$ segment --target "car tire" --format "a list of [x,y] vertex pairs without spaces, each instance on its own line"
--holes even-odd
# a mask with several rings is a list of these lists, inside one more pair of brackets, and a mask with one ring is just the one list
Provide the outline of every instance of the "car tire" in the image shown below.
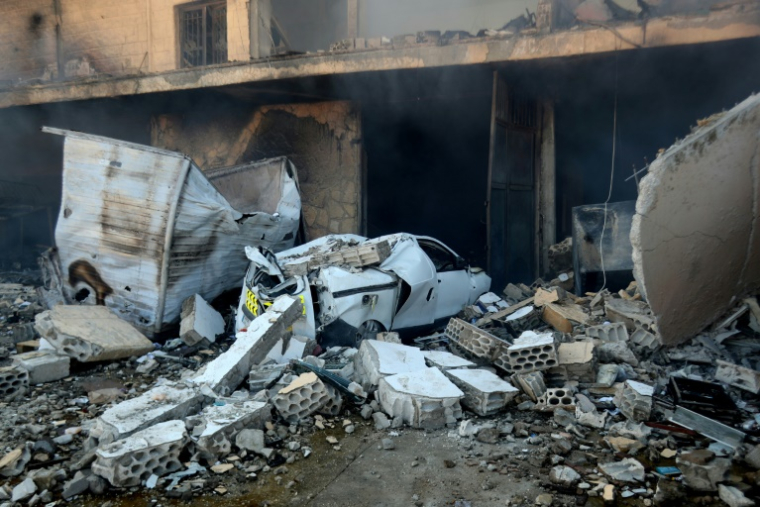
[[384,329],[383,325],[377,321],[373,320],[364,322],[359,328],[356,337],[356,345],[357,349],[360,346],[361,342],[367,339],[376,339],[377,334],[383,331]]

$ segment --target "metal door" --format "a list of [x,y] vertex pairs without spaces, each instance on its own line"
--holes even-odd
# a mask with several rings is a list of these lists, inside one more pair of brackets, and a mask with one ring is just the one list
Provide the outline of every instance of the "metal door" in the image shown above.
[[535,279],[537,254],[536,223],[536,147],[538,127],[538,114],[536,101],[508,89],[502,77],[496,71],[494,77],[492,105],[487,204],[488,258],[489,273],[493,279],[492,287],[500,291],[507,283],[530,283]]

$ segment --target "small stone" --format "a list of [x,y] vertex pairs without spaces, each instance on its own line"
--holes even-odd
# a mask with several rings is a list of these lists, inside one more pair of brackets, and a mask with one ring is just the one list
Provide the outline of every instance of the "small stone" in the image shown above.
[[456,462],[452,461],[454,460],[445,459],[444,462],[444,466],[447,468],[453,468],[456,466]]
[[70,444],[73,440],[73,436],[70,434],[63,434],[53,439],[54,442],[59,445],[65,445]]
[[395,444],[393,440],[389,438],[383,438],[381,442],[382,448],[385,450],[394,450],[395,448]]
[[225,463],[223,464],[218,464],[211,467],[211,469],[214,473],[218,474],[222,474],[227,472],[234,468],[234,465],[230,463]]
[[550,472],[549,477],[550,481],[556,484],[569,487],[579,481],[581,477],[575,470],[567,466],[554,466]]
[[364,405],[361,409],[360,414],[363,419],[367,420],[371,418],[373,413],[373,408],[369,405]]
[[350,425],[345,426],[344,430],[346,434],[351,434],[355,432],[355,426],[352,424],[348,424]]
[[536,506],[537,505],[544,506],[551,506],[553,502],[553,497],[552,495],[547,493],[543,493],[543,494],[538,495],[535,501]]
[[379,431],[379,430],[383,430],[387,429],[391,426],[391,422],[388,419],[386,415],[380,412],[375,412],[372,416],[375,426],[375,429]]
[[333,436],[329,436],[325,438],[327,439],[326,440],[329,444],[334,445],[338,444],[339,442],[337,438]]
[[730,507],[749,507],[754,505],[754,502],[746,497],[738,488],[721,484],[717,486],[720,499],[724,501]]
[[32,496],[37,490],[37,486],[31,478],[27,478],[13,488],[12,493],[11,501],[15,503],[26,499]]

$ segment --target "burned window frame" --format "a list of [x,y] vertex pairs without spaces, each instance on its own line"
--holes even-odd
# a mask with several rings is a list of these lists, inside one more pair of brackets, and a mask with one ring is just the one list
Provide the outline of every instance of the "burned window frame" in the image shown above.
[[[228,63],[227,18],[227,0],[212,0],[180,4],[175,7],[177,32],[177,53],[179,68],[188,68]],[[193,21],[195,37],[188,37],[190,25]],[[187,18],[192,15],[196,15],[192,20]],[[196,47],[189,47],[191,43]]]

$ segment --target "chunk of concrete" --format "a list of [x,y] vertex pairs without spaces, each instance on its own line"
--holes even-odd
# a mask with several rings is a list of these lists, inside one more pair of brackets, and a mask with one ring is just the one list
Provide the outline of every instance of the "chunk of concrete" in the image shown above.
[[425,368],[412,372],[392,375],[381,378],[378,387],[377,396],[384,410],[392,417],[401,417],[403,421],[411,427],[427,429],[434,429],[455,424],[462,416],[460,401],[464,396],[463,392],[436,368]]
[[266,364],[262,365],[256,365],[251,369],[248,382],[250,392],[255,393],[263,389],[267,389],[273,385],[282,375],[288,365],[286,364]]
[[[631,232],[635,278],[653,313],[661,341],[668,346],[688,340],[719,318],[735,304],[737,295],[751,293],[760,288],[760,223],[757,219],[760,197],[760,167],[757,162],[760,152],[757,134],[760,129],[760,95],[753,95],[729,111],[707,119],[700,128],[668,149],[650,165],[648,173],[641,181]],[[683,297],[696,291],[700,297]]]
[[581,477],[575,470],[567,466],[560,465],[552,468],[549,475],[550,482],[566,487],[570,487],[580,481]]
[[356,370],[363,386],[366,390],[371,386],[376,386],[381,378],[390,375],[412,372],[426,368],[425,359],[421,351],[417,348],[394,343],[382,342],[375,340],[363,340],[359,348],[359,352],[354,357]]
[[681,471],[683,476],[684,483],[691,488],[700,491],[716,491],[719,483],[725,480],[731,465],[731,460],[727,458],[716,458],[704,464],[699,464],[699,460],[691,460],[688,453],[676,457],[676,464]]
[[489,416],[502,410],[519,393],[518,389],[488,370],[463,368],[465,369],[456,369],[444,370],[444,374],[460,389],[465,393],[461,401],[464,406],[481,416]]
[[512,384],[518,387],[536,403],[546,392],[546,386],[542,372],[537,371],[525,374],[516,374],[511,377],[512,380]]
[[562,343],[557,347],[558,367],[562,372],[566,380],[575,380],[581,382],[594,383],[596,375],[596,363],[594,351],[595,347],[593,341],[578,341],[570,343]]
[[224,334],[225,328],[225,323],[223,317],[199,295],[195,294],[184,301],[181,308],[180,337],[184,343],[191,346],[205,339],[211,343],[215,342],[216,337]]
[[76,306],[59,305],[37,315],[35,319],[35,328],[43,338],[55,347],[58,352],[82,362],[106,361],[127,358],[133,356],[141,356],[154,349],[153,343],[128,323],[120,318],[107,307],[86,305]]
[[69,376],[70,366],[70,356],[60,355],[51,350],[27,352],[13,356],[13,363],[27,370],[29,374],[29,383],[32,385],[56,381]]
[[624,323],[610,323],[610,324],[588,327],[585,332],[587,336],[598,339],[604,342],[627,342],[629,338],[628,331]]
[[186,421],[186,426],[192,429],[191,435],[196,442],[196,446],[202,458],[215,461],[231,452],[232,443],[239,432],[244,429],[260,429],[264,427],[265,422],[271,419],[271,407],[268,403],[256,401],[241,401],[220,406],[212,405],[204,408],[200,414],[190,417]]
[[635,459],[631,458],[627,458],[617,462],[603,463],[599,465],[599,469],[613,480],[617,480],[623,482],[643,482],[645,478],[645,470],[643,465]]
[[29,375],[26,369],[18,365],[11,365],[13,366],[0,367],[0,398],[9,401],[14,400],[23,396],[27,393],[29,386]]
[[259,454],[263,454],[265,447],[266,449],[265,438],[265,432],[261,429],[244,429],[238,433],[235,438],[235,444],[239,449],[249,451]]
[[190,381],[198,385],[208,385],[216,394],[226,395],[232,393],[243,381],[248,376],[253,365],[259,364],[266,356],[275,343],[279,341],[289,328],[301,315],[301,302],[289,296],[280,296],[262,315],[252,321],[246,331],[238,332],[236,340],[227,351],[203,367]]
[[627,380],[615,397],[614,402],[624,416],[630,420],[637,422],[647,421],[649,419],[652,405],[653,387],[637,381]]
[[106,410],[96,423],[91,435],[100,439],[101,444],[124,438],[161,422],[185,418],[188,414],[199,411],[206,397],[197,389],[191,388],[182,384],[168,383],[153,388],[139,396],[122,402],[117,405]]
[[717,486],[720,499],[724,501],[729,507],[750,507],[755,505],[755,502],[746,497],[742,491],[735,487],[721,484]]
[[466,359],[446,351],[423,351],[422,353],[428,366],[437,368],[441,370],[467,368],[472,368],[476,367],[476,364]]
[[525,331],[516,339],[512,345],[507,348],[507,352],[512,370],[517,373],[524,373],[549,369],[557,365],[558,361],[556,349],[554,343],[554,337],[552,332],[538,334],[532,331]]
[[756,394],[760,394],[760,372],[755,370],[731,363],[721,360],[717,360],[717,369],[715,375],[715,380],[726,383],[730,385]]
[[575,409],[575,400],[571,390],[563,388],[548,388],[541,397],[539,397],[534,410],[547,411],[553,411],[560,408],[565,410],[574,411]]
[[272,401],[276,409],[285,420],[295,423],[317,411],[330,401],[330,396],[324,383],[312,371],[302,374],[287,386],[279,391]]
[[160,476],[183,469],[179,456],[185,444],[187,437],[184,422],[176,420],[161,423],[121,440],[100,447],[96,452],[96,459],[92,466],[92,472],[108,480],[113,486],[120,487],[136,486],[145,481],[152,475]]

